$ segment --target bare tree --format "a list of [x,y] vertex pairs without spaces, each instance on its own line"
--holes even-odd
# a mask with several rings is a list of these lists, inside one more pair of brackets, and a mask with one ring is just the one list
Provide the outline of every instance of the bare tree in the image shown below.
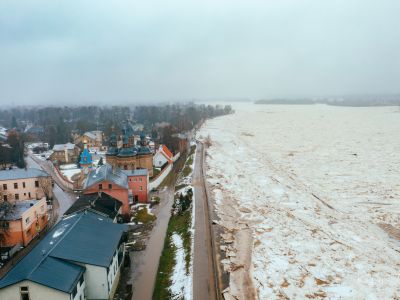
[[0,187],[0,246],[2,246],[5,241],[6,240],[9,233],[9,225],[8,221],[4,220],[3,221],[3,217],[13,212],[14,208],[13,204],[14,200],[14,198],[13,194],[12,194],[6,190],[1,186]]
[[52,180],[50,176],[46,177],[39,177],[38,179],[39,185],[38,190],[38,194],[39,194],[43,193],[47,200],[49,200],[53,198],[53,189]]

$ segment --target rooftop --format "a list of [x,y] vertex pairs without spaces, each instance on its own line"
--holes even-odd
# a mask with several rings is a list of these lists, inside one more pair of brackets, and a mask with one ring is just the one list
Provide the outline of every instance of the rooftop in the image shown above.
[[0,289],[27,279],[31,281],[65,292],[70,293],[75,286],[85,268],[73,262],[105,267],[109,266],[113,256],[120,243],[123,233],[126,229],[126,225],[115,224],[108,218],[102,218],[97,214],[89,212],[81,212],[63,218],[39,243],[0,280]]
[[42,200],[37,200],[34,199],[30,200],[20,200],[13,202],[15,203],[10,203],[10,211],[7,213],[3,212],[3,216],[1,211],[0,213],[0,220],[8,221],[17,220],[21,218],[23,214],[24,213],[32,207],[40,202]]
[[33,168],[29,168],[27,169],[21,169],[1,170],[0,173],[0,181],[3,180],[9,180],[20,179],[31,178],[44,177],[48,177],[49,175],[44,171],[39,169]]
[[55,144],[53,147],[53,151],[64,151],[65,149],[68,150],[73,150],[75,148],[75,144],[71,143],[66,143],[68,144]]
[[128,176],[147,176],[148,174],[148,170],[146,169],[137,169],[133,170],[121,170],[122,172]]
[[114,219],[123,203],[105,193],[95,193],[91,194],[81,195],[74,203],[66,212],[65,215],[69,215],[74,213],[88,209],[92,211],[98,212],[109,217],[110,219]]

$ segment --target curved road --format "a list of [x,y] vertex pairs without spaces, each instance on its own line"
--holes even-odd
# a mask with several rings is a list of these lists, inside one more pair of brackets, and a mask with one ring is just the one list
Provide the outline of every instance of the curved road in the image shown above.
[[56,223],[61,219],[63,215],[71,206],[76,200],[76,196],[74,193],[65,191],[60,187],[60,183],[58,178],[50,171],[49,170],[49,166],[45,165],[47,162],[43,161],[43,163],[38,164],[37,160],[32,159],[32,158],[29,154],[26,158],[27,168],[36,168],[41,169],[45,171],[50,175],[51,175],[55,183],[53,188],[53,192],[55,200],[54,207],[55,211],[57,214],[57,218]]

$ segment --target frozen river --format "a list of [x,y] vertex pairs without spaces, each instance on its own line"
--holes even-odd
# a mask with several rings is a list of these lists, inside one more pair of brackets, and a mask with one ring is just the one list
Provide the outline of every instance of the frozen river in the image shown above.
[[351,108],[320,105],[301,105],[297,106],[237,104],[235,114],[207,121],[198,135],[211,137],[212,145],[208,150],[207,163],[207,179],[211,187],[221,225],[225,228],[224,239],[228,242],[226,249],[228,258],[223,261],[226,270],[231,271],[229,294],[244,300],[246,295],[253,294],[260,299],[317,299],[321,298],[340,299],[391,299],[400,297],[400,230],[400,174],[400,110],[396,107]]

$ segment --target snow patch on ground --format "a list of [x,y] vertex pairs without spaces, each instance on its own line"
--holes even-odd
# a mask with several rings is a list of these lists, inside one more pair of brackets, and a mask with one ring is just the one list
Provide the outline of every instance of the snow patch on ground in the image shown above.
[[170,290],[172,295],[172,299],[183,299],[187,300],[192,299],[192,278],[191,273],[187,274],[185,266],[185,252],[183,247],[183,243],[182,239],[179,234],[174,233],[171,238],[173,244],[176,248],[175,257],[175,262],[174,271],[171,277],[171,283]]

